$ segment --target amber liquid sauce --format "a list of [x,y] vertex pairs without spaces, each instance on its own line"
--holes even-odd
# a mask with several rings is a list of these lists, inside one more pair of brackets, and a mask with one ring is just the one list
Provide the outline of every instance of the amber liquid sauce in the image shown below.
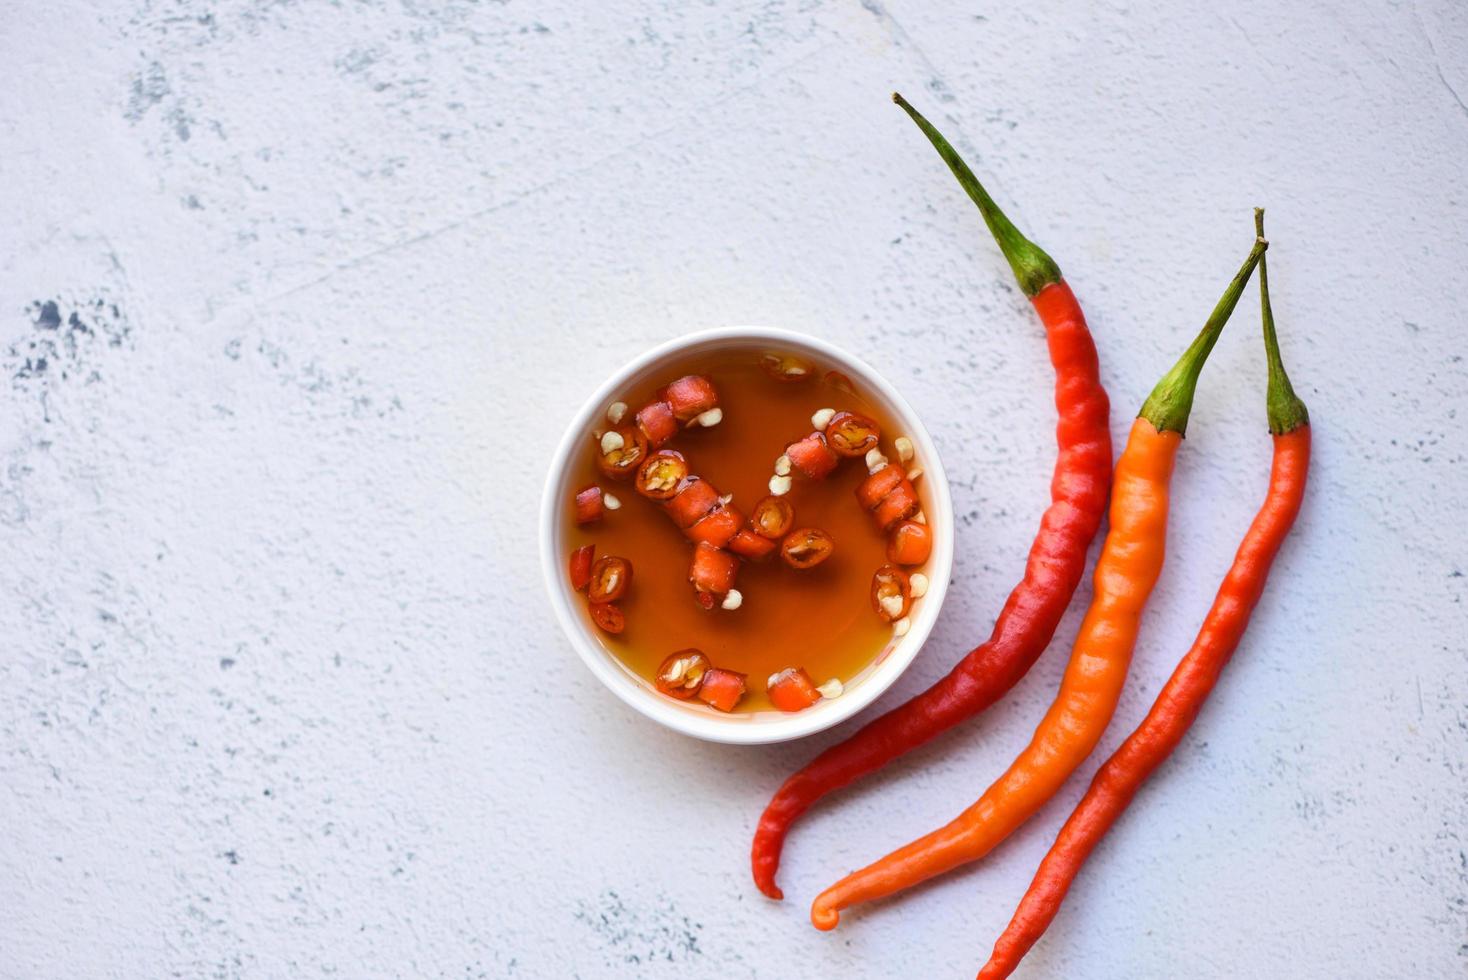
[[[593,433],[587,432],[585,454],[577,464],[575,488],[595,482],[622,502],[597,524],[577,528],[570,500],[565,507],[567,550],[594,543],[597,557],[614,554],[631,560],[634,572],[630,593],[619,602],[626,616],[626,631],[614,637],[589,626],[615,656],[641,678],[650,682],[666,655],[689,646],[703,651],[715,666],[746,673],[748,690],[735,711],[773,710],[764,690],[768,676],[786,667],[804,667],[817,685],[833,677],[849,683],[877,660],[893,642],[892,629],[878,618],[869,599],[873,573],[886,562],[886,540],[855,500],[854,489],[868,474],[862,459],[847,459],[822,482],[795,475],[789,498],[795,509],[795,527],[819,527],[834,536],[834,555],[814,569],[798,571],[787,566],[776,552],[763,561],[744,561],[735,586],[743,595],[742,608],[705,610],[697,604],[688,577],[692,546],[656,503],[637,494],[632,482],[609,481],[596,469]],[[774,463],[786,445],[812,432],[811,415],[822,407],[854,411],[878,421],[882,431],[881,448],[896,464],[892,419],[861,394],[824,382],[827,366],[818,364],[811,380],[797,383],[776,382],[759,369],[756,351],[731,351],[695,357],[666,369],[647,384],[619,396],[629,405],[628,420],[664,384],[685,374],[705,374],[713,380],[723,412],[723,422],[711,429],[695,428],[681,432],[665,447],[685,453],[691,472],[708,480],[747,517],[754,504],[767,494]],[[920,497],[929,499],[919,479]]]

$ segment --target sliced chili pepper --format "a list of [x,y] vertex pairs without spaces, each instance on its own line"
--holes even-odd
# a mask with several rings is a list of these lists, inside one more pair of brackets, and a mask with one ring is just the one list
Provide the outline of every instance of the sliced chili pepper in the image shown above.
[[607,435],[614,433],[620,438],[621,444],[608,447],[608,441],[604,438],[598,449],[596,460],[598,467],[605,476],[617,480],[625,480],[632,477],[646,456],[648,449],[648,442],[640,430],[631,426],[621,426],[608,432]]
[[687,529],[709,514],[719,503],[719,492],[708,482],[696,476],[691,476],[680,486],[676,495],[664,503],[664,508],[677,526],[681,529]]
[[[1162,689],[1143,722],[1097,772],[1087,792],[1064,825],[978,978],[992,980],[1009,976],[1053,920],[1070,887],[1092,851],[1131,803],[1139,789],[1180,743],[1237,648],[1266,583],[1270,568],[1300,509],[1306,487],[1311,441],[1308,411],[1293,390],[1281,360],[1269,298],[1266,264],[1262,256],[1258,268],[1265,349],[1268,368],[1267,415],[1273,442],[1273,457],[1267,493],[1243,540],[1193,644]],[[1256,209],[1256,235],[1263,237],[1262,210]]]
[[1124,683],[1145,604],[1159,576],[1163,561],[1170,480],[1202,367],[1265,248],[1260,239],[1225,292],[1197,339],[1160,381],[1142,407],[1116,468],[1108,534],[1094,571],[1094,599],[1080,627],[1058,695],[1025,750],[976,803],[945,826],[846,877],[818,896],[811,908],[811,923],[824,930],[836,927],[842,908],[895,893],[985,855],[1052,797],[1096,745],[1112,716]]
[[782,542],[781,548],[783,560],[792,567],[801,570],[813,568],[828,559],[834,551],[835,542],[827,532],[814,528],[802,528],[791,532]]
[[703,681],[697,693],[699,699],[722,712],[731,712],[746,692],[746,675],[740,673],[719,668],[710,668],[704,674]]
[[871,600],[874,611],[885,622],[891,623],[907,615],[911,604],[911,586],[908,574],[894,565],[883,565],[874,575],[871,590]]
[[681,422],[688,422],[704,412],[718,407],[718,399],[716,391],[709,378],[699,375],[688,375],[672,382],[664,389],[664,396],[675,418]]
[[694,546],[689,578],[697,592],[724,596],[734,585],[740,564],[739,559],[729,552],[705,542],[699,542]]
[[587,587],[590,580],[595,546],[591,544],[577,548],[572,553],[569,564],[569,570],[570,582],[574,590],[579,591]]
[[804,381],[811,377],[813,372],[811,366],[800,358],[790,355],[770,352],[762,355],[759,362],[762,369],[774,380],[784,383],[790,383]]
[[604,631],[614,635],[621,634],[625,628],[625,617],[622,611],[617,605],[610,603],[592,603],[589,607],[592,618],[596,625]]
[[631,585],[633,570],[631,562],[625,558],[614,556],[604,556],[596,561],[592,567],[588,589],[588,600],[595,604],[616,602],[626,594]]
[[821,695],[804,668],[787,668],[768,678],[767,693],[771,702],[777,709],[787,712],[796,712],[807,708],[821,700]]
[[880,531],[886,532],[898,522],[910,517],[921,509],[921,502],[911,481],[903,474],[897,484],[878,504],[872,512],[873,519]]
[[931,529],[928,525],[909,520],[902,520],[889,531],[887,554],[889,561],[901,565],[920,565],[929,559],[933,542]]
[[683,482],[688,476],[688,465],[682,454],[676,451],[663,449],[652,453],[643,463],[637,471],[635,487],[640,494],[653,500],[667,500],[678,494]]
[[729,541],[726,546],[732,552],[744,558],[752,560],[759,560],[767,557],[778,548],[778,541],[764,537],[747,527],[739,530]]
[[833,471],[841,460],[828,444],[826,437],[821,432],[813,432],[802,439],[787,446],[784,452],[794,467],[809,479],[822,480]]
[[601,488],[595,484],[576,491],[574,500],[576,521],[579,526],[599,521],[604,515],[605,510]]
[[637,412],[635,418],[637,426],[646,439],[650,447],[655,449],[662,447],[678,433],[678,424],[670,405],[665,400],[657,400],[645,406]]
[[854,490],[860,506],[867,510],[874,510],[888,494],[906,478],[901,468],[895,465],[888,464],[865,478]]
[[719,548],[724,548],[739,531],[744,522],[744,518],[741,512],[731,505],[724,505],[716,508],[697,523],[685,531],[688,538],[696,542],[705,542]]
[[782,538],[789,533],[794,521],[794,506],[784,497],[766,496],[756,504],[750,519],[750,527],[756,533],[764,537],[774,539]]
[[711,592],[699,591],[695,591],[695,600],[704,610],[711,610],[717,605],[719,601],[717,596]]
[[[757,887],[772,899],[782,897],[776,879],[782,846],[791,826],[819,799],[873,772],[989,707],[1014,687],[1048,646],[1083,574],[1088,547],[1104,516],[1112,470],[1108,399],[1099,377],[1096,349],[1077,300],[1052,258],[1014,227],[945,139],[900,97],[894,97],[922,129],[977,206],[1043,324],[1050,359],[1055,373],[1054,397],[1059,419],[1054,430],[1057,448],[1049,499],[1020,580],[1002,607],[989,637],[963,657],[951,672],[927,690],[862,727],[852,736],[826,749],[782,784],[762,814],[752,848],[752,868]],[[864,508],[872,510],[895,484],[895,465],[885,487],[870,477],[858,495]]]
[[707,657],[697,649],[689,648],[670,654],[660,665],[655,676],[655,687],[664,694],[680,700],[688,700],[696,695],[711,665]]
[[823,379],[826,384],[836,389],[845,393],[854,393],[854,386],[850,378],[843,373],[832,370],[826,372]]
[[876,422],[868,418],[847,411],[837,412],[825,428],[825,438],[830,447],[838,456],[849,458],[864,456],[871,449],[877,447],[880,437],[880,428]]

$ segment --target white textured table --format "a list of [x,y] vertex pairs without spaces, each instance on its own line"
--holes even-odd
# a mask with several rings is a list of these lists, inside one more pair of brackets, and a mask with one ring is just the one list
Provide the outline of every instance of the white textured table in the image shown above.
[[[757,897],[747,875],[748,838],[763,799],[789,769],[840,734],[759,750],[699,744],[651,726],[600,689],[558,633],[542,596],[533,525],[546,456],[575,404],[623,358],[697,325],[761,321],[805,329],[861,352],[887,372],[931,421],[962,512],[956,582],[935,638],[884,706],[927,685],[989,628],[1033,533],[1052,460],[1050,378],[1038,329],[967,201],[887,92],[899,87],[956,139],[1018,221],[1058,258],[1090,313],[1121,434],[1150,384],[1196,329],[1249,244],[1251,205],[1269,206],[1272,282],[1287,361],[1317,423],[1309,502],[1240,652],[1190,738],[1091,862],[1026,975],[1078,977],[1449,977],[1468,971],[1468,707],[1463,276],[1468,253],[1468,14],[1463,3],[1227,5],[1217,13],[985,3],[943,16],[853,2],[724,5],[419,3],[125,2],[14,5],[0,41],[7,82],[0,100],[0,391],[0,975],[7,977],[315,976],[664,977],[968,976],[979,964],[1100,756],[990,861],[815,934],[804,913],[816,889],[966,806],[1024,742],[1058,681],[1078,612],[1031,675],[988,715],[820,810],[791,839],[780,906]],[[1253,290],[1206,371],[1178,475],[1170,554],[1105,754],[1130,730],[1191,638],[1262,490],[1268,451]]]

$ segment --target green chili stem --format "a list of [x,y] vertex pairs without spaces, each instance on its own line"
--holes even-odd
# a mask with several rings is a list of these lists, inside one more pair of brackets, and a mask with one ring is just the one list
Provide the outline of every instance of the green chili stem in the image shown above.
[[[1268,288],[1267,262],[1261,257],[1258,270],[1264,343],[1268,367],[1268,381],[1266,401],[1269,429],[1273,435],[1283,435],[1309,423],[1308,411],[1302,400],[1296,395],[1283,365],[1278,343]],[[1257,238],[1264,239],[1263,221],[1264,208],[1255,208],[1255,227]]]
[[1227,288],[1197,337],[1172,368],[1160,380],[1142,407],[1139,416],[1148,420],[1160,431],[1177,431],[1180,435],[1184,434],[1194,398],[1197,381],[1206,360],[1235,307],[1254,268],[1261,260],[1268,243],[1259,236],[1246,260]]
[[939,131],[898,93],[893,93],[892,100],[904,109],[928,138],[982,214],[984,220],[1012,269],[1023,291],[1031,298],[1047,286],[1061,281],[1062,276],[1059,267],[1047,254],[1019,231],[992,199],[969,167]]

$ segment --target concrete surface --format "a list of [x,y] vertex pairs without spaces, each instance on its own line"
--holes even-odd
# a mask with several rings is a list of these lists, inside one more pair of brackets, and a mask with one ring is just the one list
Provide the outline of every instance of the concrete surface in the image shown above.
[[[1175,5],[981,3],[943,12],[866,1],[715,4],[77,1],[12,5],[0,40],[0,207],[0,555],[0,973],[7,977],[964,977],[976,969],[1099,757],[990,861],[816,935],[804,918],[818,888],[965,806],[1025,741],[1055,685],[1079,614],[1022,686],[984,718],[817,812],[788,849],[783,906],[757,897],[745,869],[748,838],[763,799],[789,769],[840,734],[762,750],[699,744],[652,727],[598,687],[557,632],[541,594],[533,525],[545,456],[577,401],[622,359],[692,326],[761,321],[809,330],[868,355],[919,405],[940,443],[963,514],[955,586],[935,639],[884,705],[919,690],[988,630],[1033,531],[1052,456],[1049,377],[1038,330],[966,201],[887,93],[899,87],[954,136],[1019,220],[1067,269],[1099,339],[1119,437],[1149,386],[1197,327],[1249,245],[1251,205],[1270,206],[1271,270],[1285,354],[1316,421],[1316,467],[1308,505],[1242,649],[1191,737],[1096,856],[1025,975],[1079,977],[1449,977],[1468,973],[1468,665],[1465,656],[1463,277],[1468,245],[1468,7],[1459,2]],[[1206,373],[1178,474],[1170,557],[1106,751],[1129,731],[1190,639],[1262,490],[1267,456],[1253,291]]]

